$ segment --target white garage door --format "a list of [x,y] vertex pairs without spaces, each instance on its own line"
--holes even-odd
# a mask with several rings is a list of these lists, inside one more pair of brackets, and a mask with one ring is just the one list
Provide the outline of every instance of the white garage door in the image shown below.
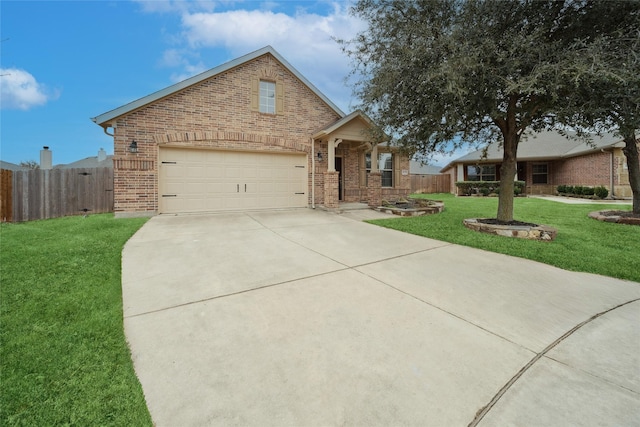
[[159,213],[179,213],[300,207],[308,206],[307,187],[307,155],[293,154],[204,150],[165,147],[160,149],[159,186]]

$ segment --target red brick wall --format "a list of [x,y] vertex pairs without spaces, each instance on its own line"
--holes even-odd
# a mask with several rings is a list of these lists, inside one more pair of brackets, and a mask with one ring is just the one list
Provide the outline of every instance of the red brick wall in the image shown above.
[[[116,119],[114,129],[114,150],[115,212],[152,213],[158,210],[157,165],[159,144],[250,150],[310,152],[310,135],[341,118],[306,86],[270,55],[266,54],[250,62],[246,63]],[[284,84],[284,113],[277,115],[263,114],[251,110],[251,78],[266,77]],[[322,203],[322,174],[316,173],[316,203]],[[138,153],[128,153],[128,146],[134,139],[138,144]],[[308,161],[311,172],[311,154]]]
[[608,187],[610,183],[610,153],[606,153],[599,152],[582,156],[570,158],[554,162],[551,166],[553,179],[552,184],[557,185],[571,185],[594,186],[604,185]]

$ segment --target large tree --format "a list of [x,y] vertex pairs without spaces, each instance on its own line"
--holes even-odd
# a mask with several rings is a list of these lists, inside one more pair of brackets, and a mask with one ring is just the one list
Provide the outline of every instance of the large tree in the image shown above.
[[[570,103],[575,87],[575,62],[580,58],[574,51],[587,49],[594,38],[585,36],[596,31],[584,18],[590,1],[536,1],[430,0],[416,1],[394,0],[359,0],[352,8],[352,13],[368,22],[368,28],[349,41],[342,41],[344,49],[354,61],[354,75],[358,77],[354,92],[362,101],[361,107],[388,132],[399,135],[401,144],[410,150],[425,153],[450,151],[466,143],[485,145],[497,141],[501,141],[504,152],[500,173],[501,180],[497,219],[504,222],[513,220],[514,183],[517,167],[517,149],[522,135],[528,129],[536,132],[557,126],[557,109]],[[606,33],[613,30],[605,25],[597,25],[597,31]],[[566,123],[578,116],[565,114],[563,118]],[[576,44],[576,33],[584,37]],[[608,26],[613,21],[602,15]]]
[[[633,212],[640,215],[640,160],[637,133],[640,128],[640,1],[634,0],[611,3],[592,0],[586,2],[582,18],[592,29],[576,37],[574,52],[576,56],[572,73],[575,74],[575,89],[568,103],[558,110],[558,120],[576,124],[588,130],[613,132],[621,137],[626,145],[623,149],[628,169],[630,185],[633,195]],[[615,23],[611,29],[598,28],[603,26],[603,15],[607,17],[604,25]]]

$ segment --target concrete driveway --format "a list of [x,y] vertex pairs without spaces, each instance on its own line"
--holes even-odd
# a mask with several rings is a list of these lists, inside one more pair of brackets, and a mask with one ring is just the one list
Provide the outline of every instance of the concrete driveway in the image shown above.
[[640,425],[640,284],[594,275],[568,272],[542,264],[410,235],[361,222],[353,216],[302,209],[298,210],[191,216],[161,216],[152,218],[127,244],[123,253],[123,288],[125,332],[152,417],[157,426],[467,426]]

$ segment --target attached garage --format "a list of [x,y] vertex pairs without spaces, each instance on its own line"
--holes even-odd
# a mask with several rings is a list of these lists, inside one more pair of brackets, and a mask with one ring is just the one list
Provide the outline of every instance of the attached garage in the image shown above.
[[161,147],[159,153],[159,213],[188,213],[279,208],[308,207],[308,183],[307,158],[306,154],[229,151],[185,148]]

